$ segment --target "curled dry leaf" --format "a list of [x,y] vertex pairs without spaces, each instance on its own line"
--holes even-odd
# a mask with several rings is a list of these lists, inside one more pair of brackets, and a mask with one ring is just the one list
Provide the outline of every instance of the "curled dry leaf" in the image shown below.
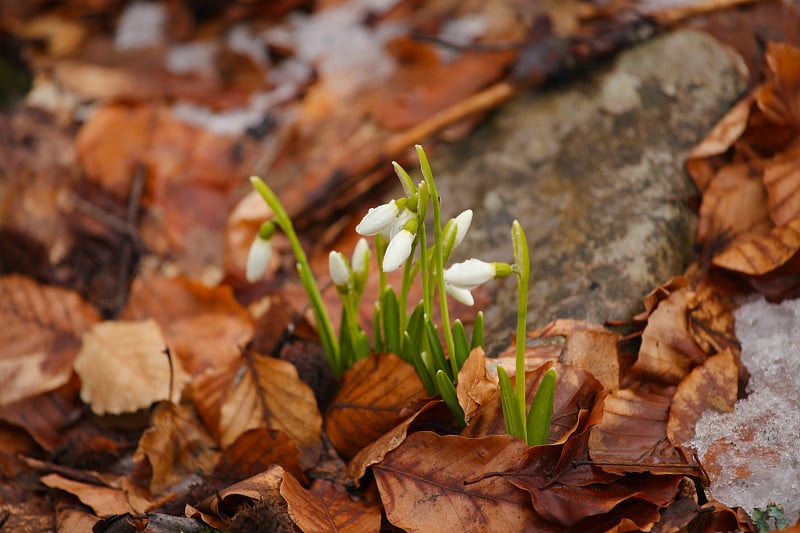
[[482,348],[474,348],[470,354],[459,372],[456,390],[459,403],[464,412],[465,421],[468,425],[480,407],[497,394],[498,388],[497,379],[489,376],[486,367],[486,357]]
[[321,429],[322,419],[312,390],[299,379],[296,369],[291,363],[265,356],[248,354],[237,364],[216,372],[209,372],[196,379],[194,401],[200,414],[209,430],[223,447],[231,445],[245,431],[262,427],[282,431],[296,441],[301,455],[301,464],[304,469],[313,466],[321,451]]
[[80,345],[80,337],[100,318],[99,314],[92,306],[85,304],[77,293],[65,289],[41,285],[29,278],[18,275],[0,277],[0,322],[4,325],[0,329],[0,344],[3,348],[0,357],[0,407],[38,394],[56,389],[67,383],[72,373],[72,366]]
[[695,293],[686,287],[670,294],[668,298],[661,301],[648,318],[648,322],[642,334],[642,342],[637,360],[631,369],[652,379],[669,385],[678,383],[689,371],[692,366],[699,364],[705,359],[705,354],[695,342],[688,330],[687,321],[687,307]]
[[209,473],[215,465],[218,454],[214,451],[215,443],[200,424],[193,409],[179,406],[163,401],[154,409],[151,419],[151,427],[143,433],[133,457],[134,462],[148,464],[152,472],[149,487],[152,494],[159,495],[185,479],[194,472]]
[[210,288],[198,282],[182,277],[169,278],[150,275],[143,275],[136,278],[131,287],[128,301],[121,314],[121,318],[132,320],[152,318],[159,324],[168,344],[191,375],[197,376],[207,369],[225,367],[239,358],[239,346],[243,346],[253,335],[253,323],[247,311],[237,302],[228,286]]
[[177,403],[188,378],[177,358],[172,357],[172,365],[165,352],[166,344],[155,320],[137,321],[105,321],[94,325],[83,337],[83,344],[73,366],[81,379],[81,398],[97,414],[117,414],[136,411],[148,407],[155,402],[167,399],[173,378],[171,401]]
[[348,474],[358,487],[368,467],[380,462],[385,458],[386,454],[401,445],[415,424],[421,424],[428,420],[434,423],[441,421],[450,412],[442,400],[427,402],[424,406],[402,422],[359,451],[349,463],[347,467]]
[[783,226],[800,217],[800,150],[796,147],[778,155],[764,165],[763,182],[766,187],[766,192],[768,199],[769,215],[776,226]]
[[772,122],[777,125],[789,125],[796,131],[800,125],[800,66],[800,49],[789,44],[770,42],[767,49],[766,58],[769,69],[767,82],[755,90],[756,102],[760,111]]
[[609,395],[604,400],[602,420],[590,429],[588,444],[590,458],[604,471],[616,474],[623,474],[627,472],[653,472],[663,474],[677,474],[688,475],[694,473],[697,466],[686,462],[682,454],[666,441],[666,430],[671,398],[666,395],[623,389]]
[[661,301],[666,299],[673,293],[689,285],[688,279],[683,276],[676,276],[655,288],[645,296],[643,303],[646,310],[635,317],[633,321],[646,323],[647,319],[652,313]]
[[324,417],[326,433],[337,451],[345,458],[353,457],[358,451],[398,424],[402,420],[401,415],[403,409],[427,397],[426,391],[413,366],[393,354],[382,354],[371,356],[358,361],[344,374],[340,388]]
[[775,227],[765,234],[754,235],[749,238],[738,239],[722,252],[714,257],[713,265],[718,267],[752,276],[757,276],[766,274],[781,267],[795,257],[800,249],[800,219],[795,219],[785,226]]
[[[497,472],[503,472],[518,462],[520,456],[528,448],[524,441],[507,435],[495,435],[479,439],[473,439],[457,436],[440,436],[432,432],[422,431],[408,436],[401,446],[389,453],[383,461],[372,466],[388,521],[409,532],[429,532],[433,523],[439,532],[520,531],[542,531],[545,524],[532,512],[529,496],[502,478],[488,475]],[[469,478],[480,478],[476,482],[464,483]]]
[[721,412],[732,412],[737,398],[738,366],[731,349],[726,350],[709,358],[702,366],[696,368],[679,384],[673,399],[666,431],[670,441],[675,444],[682,444],[694,436],[695,426],[705,410],[711,408]]
[[[557,377],[553,408],[553,414],[548,441],[552,443],[563,440],[574,431],[581,411],[591,409],[603,389],[602,385],[588,372],[570,365],[548,363],[531,372],[526,372],[526,397],[528,410],[543,376],[549,368],[555,368]],[[463,436],[477,438],[489,435],[506,433],[500,398],[497,393],[479,409],[471,422],[462,432]],[[515,383],[515,375],[511,380]]]
[[370,533],[379,531],[381,523],[381,512],[379,506],[353,500],[344,487],[336,485],[326,480],[316,480],[310,490],[304,489],[294,477],[286,473],[280,488],[280,494],[287,501],[289,516],[304,533],[333,533],[343,531],[358,533]]
[[67,478],[55,473],[51,473],[41,477],[41,482],[49,487],[62,490],[74,495],[83,503],[92,508],[99,517],[136,512],[131,505],[124,491],[119,489],[106,486],[101,486]]

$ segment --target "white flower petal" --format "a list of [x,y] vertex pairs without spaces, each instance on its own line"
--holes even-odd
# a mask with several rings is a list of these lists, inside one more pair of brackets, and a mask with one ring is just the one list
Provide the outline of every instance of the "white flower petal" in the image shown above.
[[411,253],[412,245],[415,235],[409,231],[404,229],[395,235],[390,242],[385,253],[382,267],[385,272],[390,272],[398,269],[404,263]]
[[351,259],[351,267],[354,273],[363,274],[367,271],[370,254],[369,246],[365,238],[360,238],[355,247]]
[[374,208],[370,208],[368,212],[356,227],[356,232],[365,236],[370,236],[379,233],[385,228],[389,226],[394,222],[399,210],[394,200]]
[[334,251],[329,252],[329,271],[331,279],[337,287],[346,287],[350,281],[350,273],[344,257],[340,252]]
[[248,255],[246,266],[246,277],[249,282],[254,282],[264,275],[271,257],[272,251],[271,241],[256,236],[251,245]]
[[404,210],[400,211],[392,223],[390,227],[388,238],[391,240],[401,231],[403,230],[407,222],[418,215],[413,213],[407,209],[402,209]]
[[495,278],[496,274],[496,269],[494,264],[472,258],[460,263],[454,264],[444,272],[444,276],[445,282],[457,287],[471,290],[488,281]]
[[463,211],[453,220],[456,225],[456,234],[454,242],[454,247],[459,245],[463,240],[470,227],[473,217],[473,212],[470,208]]
[[445,288],[446,292],[456,300],[465,305],[470,306],[474,305],[474,299],[470,291],[470,290],[455,286],[445,283]]

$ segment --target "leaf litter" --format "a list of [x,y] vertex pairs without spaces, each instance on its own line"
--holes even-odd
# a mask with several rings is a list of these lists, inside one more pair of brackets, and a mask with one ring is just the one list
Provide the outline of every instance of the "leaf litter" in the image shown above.
[[[120,16],[116,45],[86,30],[75,7],[46,13],[40,5],[11,9],[5,30],[45,43],[28,51],[35,70],[54,63],[53,78],[38,77],[28,103],[36,113],[2,117],[50,145],[67,147],[44,159],[19,138],[3,140],[9,195],[41,199],[33,228],[21,201],[2,203],[2,235],[19,246],[3,248],[0,311],[5,319],[3,418],[2,523],[19,531],[112,527],[120,517],[142,527],[171,517],[174,530],[206,525],[233,530],[373,531],[392,526],[412,531],[529,530],[756,530],[744,511],[706,500],[707,473],[685,445],[702,439],[707,411],[731,412],[737,399],[767,387],[755,378],[745,390],[748,375],[733,328],[733,309],[741,294],[756,290],[774,301],[797,296],[800,261],[800,174],[794,171],[800,114],[797,104],[799,51],[788,44],[767,45],[765,76],[691,154],[686,166],[701,193],[698,263],[648,296],[631,337],[598,325],[561,320],[530,334],[524,377],[529,399],[547,368],[559,368],[549,444],[532,448],[505,433],[496,380],[496,365],[515,366],[474,350],[461,372],[457,393],[468,423],[459,429],[440,401],[428,398],[411,366],[391,354],[376,354],[352,367],[340,380],[312,378],[320,349],[292,290],[286,245],[271,266],[271,279],[249,287],[242,277],[245,249],[264,214],[231,178],[252,168],[269,175],[300,226],[314,232],[342,211],[346,216],[311,247],[313,264],[355,217],[346,206],[382,181],[384,160],[404,157],[404,148],[514,94],[504,72],[520,57],[514,48],[476,55],[431,44],[454,36],[440,27],[452,14],[470,16],[482,32],[467,33],[468,47],[520,41],[530,29],[507,7],[477,15],[455,6],[417,10],[403,2],[347,2],[278,20],[303,2],[216,7],[210,21],[187,9],[135,2],[111,14],[104,2],[82,8],[107,21]],[[585,62],[606,50],[592,17],[615,22],[615,14],[565,9],[543,35],[572,43],[561,50]],[[714,482],[726,473],[746,481],[759,470],[723,462],[724,448],[753,441],[747,434],[725,440],[717,435],[701,458]],[[333,62],[349,54],[323,54],[327,46],[348,46],[359,40],[373,61]],[[537,64],[527,49],[527,85],[542,83],[560,62]],[[122,244],[128,251],[113,258],[114,277],[95,268]],[[53,489],[57,507],[26,496],[44,486]],[[654,21],[674,21],[688,14],[650,8]],[[158,18],[145,32],[128,31],[140,16]],[[53,180],[66,169],[81,179]],[[180,65],[193,52],[201,62]],[[470,98],[489,97],[476,108]],[[172,371],[163,349],[173,352]],[[633,354],[622,349],[633,338]]]

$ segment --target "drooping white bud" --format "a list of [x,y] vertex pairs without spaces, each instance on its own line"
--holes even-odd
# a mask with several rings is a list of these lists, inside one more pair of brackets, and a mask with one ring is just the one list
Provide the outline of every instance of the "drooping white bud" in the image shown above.
[[455,217],[454,222],[456,226],[456,233],[454,243],[454,247],[459,245],[463,240],[471,225],[473,217],[473,212],[470,208],[463,211]]
[[347,288],[350,282],[350,272],[344,257],[340,252],[334,251],[329,252],[329,271],[332,282],[339,288]]
[[382,266],[385,273],[397,270],[407,260],[411,253],[412,245],[416,234],[406,229],[402,229],[390,241],[385,253]]
[[458,287],[445,282],[445,289],[448,294],[461,303],[465,305],[470,306],[474,305],[474,299],[469,289]]
[[365,238],[360,238],[355,247],[351,259],[351,267],[354,273],[358,275],[362,275],[366,273],[369,265],[370,251],[368,243]]
[[399,208],[394,200],[374,208],[370,208],[368,212],[356,227],[356,232],[364,236],[371,236],[376,234],[391,226],[399,212]]
[[444,275],[445,282],[456,287],[471,290],[488,281],[495,278],[497,274],[496,264],[486,262],[472,258],[460,263],[456,263],[449,268],[445,270]]
[[246,278],[250,283],[254,282],[264,275],[272,254],[272,250],[271,239],[265,239],[258,234],[254,239],[249,250],[246,266]]

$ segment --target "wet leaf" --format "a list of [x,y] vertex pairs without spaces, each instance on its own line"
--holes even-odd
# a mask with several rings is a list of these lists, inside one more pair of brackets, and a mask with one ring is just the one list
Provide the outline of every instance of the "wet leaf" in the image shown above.
[[0,330],[0,343],[3,347],[0,364],[0,406],[4,405],[55,389],[67,383],[72,373],[72,365],[80,347],[80,337],[101,317],[92,307],[84,303],[78,294],[68,290],[41,285],[24,276],[12,275],[0,278],[0,320],[4,326]]
[[382,462],[373,466],[376,479],[388,520],[394,525],[411,532],[429,531],[432,524],[436,524],[439,531],[467,532],[540,530],[543,524],[532,511],[528,495],[499,477],[490,477],[465,485],[465,479],[495,472],[502,472],[517,462],[519,456],[528,448],[524,441],[505,435],[496,435],[478,439],[470,439],[458,436],[441,436],[425,431],[409,435],[401,446],[388,454]]
[[800,249],[800,219],[795,219],[787,225],[774,228],[765,234],[755,235],[749,238],[739,239],[713,259],[714,266],[754,276],[766,274],[782,266],[792,259]]
[[135,463],[146,463],[152,471],[149,487],[152,494],[159,495],[196,472],[209,473],[216,463],[218,454],[214,451],[215,443],[200,424],[193,409],[162,401],[153,411],[151,418],[151,427],[145,431],[139,441],[138,447],[133,457]]
[[168,393],[172,390],[171,401],[178,402],[183,388],[188,379],[178,359],[173,358],[171,363],[165,352],[166,344],[157,323],[152,320],[137,321],[107,321],[96,324],[83,336],[83,344],[74,364],[75,371],[81,377],[81,399],[88,404],[96,414],[117,414],[136,411],[148,407],[156,401],[167,399]]
[[319,413],[313,391],[299,379],[297,371],[293,365],[284,361],[264,356],[248,354],[245,358],[237,364],[221,370],[204,374],[195,381],[195,388],[203,393],[195,396],[195,405],[209,430],[223,447],[229,446],[245,431],[262,427],[282,431],[297,442],[303,468],[308,468],[316,462],[321,449],[320,434],[322,419]]
[[427,394],[412,365],[392,354],[380,354],[359,360],[344,374],[341,386],[325,415],[324,421],[327,435],[338,452],[345,458],[353,457],[359,450],[395,426],[402,420],[401,413],[404,408],[426,398]]
[[687,319],[687,307],[693,296],[693,291],[684,288],[670,294],[668,298],[661,301],[648,318],[648,322],[642,334],[642,342],[638,357],[632,368],[650,378],[668,384],[677,384],[689,371],[691,366],[701,363],[706,355],[695,342],[688,330]]
[[351,498],[345,488],[324,480],[316,480],[310,490],[304,489],[293,476],[285,474],[279,492],[287,502],[290,517],[304,533],[321,533],[345,531],[357,533],[362,532],[376,532],[381,528],[381,513],[378,506],[356,501]]
[[240,357],[239,347],[245,345],[253,335],[253,322],[246,310],[235,300],[229,286],[212,288],[184,277],[167,278],[150,275],[136,277],[132,285],[128,301],[121,314],[121,318],[132,320],[152,318],[159,324],[169,347],[181,361],[189,373],[195,376],[200,374],[207,369],[224,367]]
[[703,365],[696,368],[679,384],[674,396],[670,410],[667,432],[670,441],[676,444],[682,444],[693,437],[695,425],[705,410],[711,408],[721,412],[732,412],[737,398],[738,384],[738,366],[731,350],[726,350],[707,359]]

